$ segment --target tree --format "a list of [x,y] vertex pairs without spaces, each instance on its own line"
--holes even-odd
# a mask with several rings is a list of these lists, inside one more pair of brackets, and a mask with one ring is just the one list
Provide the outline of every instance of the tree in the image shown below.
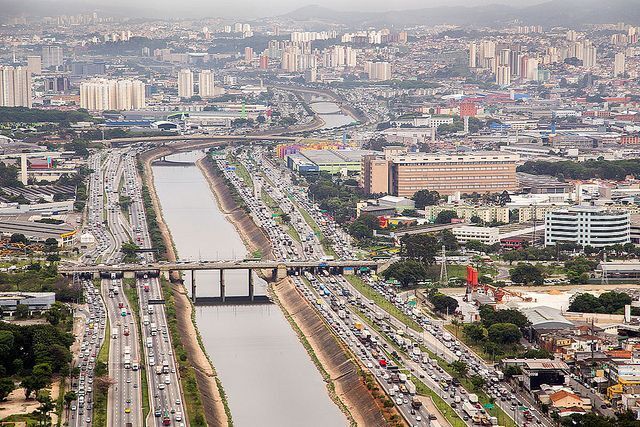
[[9,378],[0,378],[0,401],[2,401],[15,389],[15,385],[13,381]]
[[423,263],[415,260],[405,260],[401,261],[398,261],[390,265],[382,274],[387,279],[392,278],[400,282],[401,286],[405,287],[426,280],[428,277],[428,271]]
[[453,233],[449,230],[445,230],[440,233],[440,241],[441,245],[445,246],[445,250],[453,251],[458,250],[459,246],[457,239]]
[[522,333],[518,327],[519,326],[509,323],[498,323],[491,325],[488,329],[488,340],[499,344],[508,345],[514,344],[518,342],[522,337]]
[[525,263],[520,263],[515,268],[510,271],[510,276],[511,280],[515,283],[526,285],[530,284],[539,285],[544,285],[544,278],[542,273],[542,269],[537,266],[531,264]]
[[598,297],[587,293],[581,293],[576,295],[571,302],[569,307],[569,311],[589,313],[601,313],[612,314],[621,312],[625,305],[631,304],[632,298],[627,294],[623,292],[610,291],[602,294]]
[[429,300],[433,305],[435,310],[441,313],[446,314],[452,315],[457,310],[458,306],[458,301],[451,297],[438,292],[429,295]]
[[452,219],[458,218],[457,214],[455,211],[451,210],[444,210],[440,212],[439,212],[434,221],[435,224],[447,224],[451,223]]
[[367,214],[363,214],[358,217],[349,227],[349,233],[354,237],[359,239],[370,238],[373,236],[373,231],[380,229],[379,221],[377,217],[373,215]]
[[78,398],[75,392],[73,391],[67,391],[64,396],[64,399],[66,407],[69,408],[71,403]]
[[438,204],[440,197],[439,193],[436,191],[431,191],[424,189],[418,191],[413,195],[412,199],[414,200],[416,209],[423,209],[427,206],[432,206]]
[[509,379],[516,375],[520,375],[522,372],[520,367],[513,365],[509,365],[505,367],[503,371],[505,378]]
[[28,241],[24,235],[25,234],[15,233],[11,235],[10,240],[11,243],[21,243],[26,244],[29,242]]
[[483,325],[487,328],[496,323],[511,323],[517,325],[520,329],[522,331],[526,330],[531,324],[525,315],[517,309],[500,309],[498,310],[489,305],[482,305],[479,311],[480,317]]
[[472,386],[474,390],[480,390],[484,387],[485,383],[485,382],[484,378],[479,375],[472,375],[470,379]]
[[26,319],[29,315],[30,311],[29,310],[28,305],[22,304],[18,304],[16,307],[15,314],[16,318],[21,319]]
[[289,224],[291,220],[291,216],[289,214],[285,213],[283,213],[280,217],[280,218],[284,224]]
[[486,338],[486,331],[482,324],[478,323],[472,323],[470,324],[466,324],[463,328],[463,333],[472,341],[478,343],[482,341]]
[[458,360],[457,360],[450,363],[450,367],[457,373],[459,377],[465,377],[468,371],[468,367],[466,363],[462,361]]
[[522,358],[531,359],[547,359],[552,358],[552,354],[548,351],[543,349],[529,349],[521,355]]
[[51,426],[51,418],[48,413],[52,412],[55,408],[54,403],[48,393],[42,393],[37,396],[38,403],[40,403],[40,407],[36,410],[36,415],[39,420],[38,426]]
[[435,257],[437,253],[438,241],[432,235],[426,234],[410,234],[402,237],[400,241],[401,246],[400,251],[401,255],[409,258],[419,260],[424,263],[431,264],[435,261]]

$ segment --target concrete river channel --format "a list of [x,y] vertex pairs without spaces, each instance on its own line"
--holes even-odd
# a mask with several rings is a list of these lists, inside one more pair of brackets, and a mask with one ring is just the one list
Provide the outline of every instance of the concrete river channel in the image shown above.
[[[325,426],[345,426],[348,420],[330,398],[323,379],[278,306],[274,304],[196,306],[196,321],[206,349],[219,375],[226,392],[234,424],[242,427]],[[153,171],[156,189],[162,208],[164,218],[171,232],[179,258],[196,260],[241,259],[247,256],[247,251],[237,231],[220,210],[204,176],[196,166],[154,166]],[[219,272],[198,272],[196,278],[198,285],[198,296],[219,296]],[[226,271],[225,275],[226,295],[247,295],[247,271]],[[170,156],[172,160],[193,162],[204,153],[186,153]],[[266,294],[266,282],[256,278],[255,295]],[[185,283],[190,284],[190,274],[185,277]]]

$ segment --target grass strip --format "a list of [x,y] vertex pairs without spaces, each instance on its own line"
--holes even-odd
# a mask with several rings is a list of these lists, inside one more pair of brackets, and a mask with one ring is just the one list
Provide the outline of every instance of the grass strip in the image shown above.
[[374,303],[391,315],[399,320],[404,324],[416,331],[423,332],[423,328],[414,320],[403,312],[397,307],[368,285],[359,277],[354,275],[346,275],[345,277],[358,291],[360,293],[367,298],[374,301]]
[[411,379],[416,387],[416,392],[420,395],[430,397],[433,401],[438,410],[446,419],[450,423],[452,427],[464,427],[467,425],[449,405],[446,401],[439,396],[436,392],[431,389],[419,379],[413,375],[411,375]]
[[163,295],[165,303],[166,316],[171,337],[171,341],[180,374],[180,379],[184,396],[184,400],[183,404],[186,410],[186,415],[191,426],[206,427],[206,423],[203,406],[198,389],[194,368],[189,364],[187,353],[181,342],[177,321],[175,301],[171,287],[167,281],[161,280]]

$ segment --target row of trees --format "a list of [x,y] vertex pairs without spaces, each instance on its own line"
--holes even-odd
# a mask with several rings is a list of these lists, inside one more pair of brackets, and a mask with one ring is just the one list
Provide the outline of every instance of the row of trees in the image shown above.
[[631,304],[633,298],[625,292],[608,291],[603,293],[597,297],[588,293],[580,293],[574,296],[569,306],[569,311],[577,312],[590,313],[617,314],[623,314],[624,306]]
[[631,159],[627,160],[616,160],[612,161],[604,160],[589,160],[584,162],[564,161],[559,162],[537,161],[530,161],[518,167],[518,171],[538,175],[542,174],[555,176],[561,179],[589,179],[598,178],[610,180],[623,180],[628,176],[640,177],[640,160],[636,159]]

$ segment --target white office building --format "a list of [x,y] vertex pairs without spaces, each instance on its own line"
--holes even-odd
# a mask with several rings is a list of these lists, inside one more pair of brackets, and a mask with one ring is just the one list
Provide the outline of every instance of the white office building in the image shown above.
[[457,227],[452,229],[453,234],[460,243],[466,243],[470,241],[478,241],[481,243],[488,245],[492,245],[499,242],[499,229],[496,227],[466,226]]
[[593,206],[574,206],[566,209],[547,212],[545,218],[545,245],[553,245],[557,243],[573,243],[583,246],[590,246],[598,248],[619,244],[630,243],[630,216],[628,212],[620,211],[610,211],[603,207]]

